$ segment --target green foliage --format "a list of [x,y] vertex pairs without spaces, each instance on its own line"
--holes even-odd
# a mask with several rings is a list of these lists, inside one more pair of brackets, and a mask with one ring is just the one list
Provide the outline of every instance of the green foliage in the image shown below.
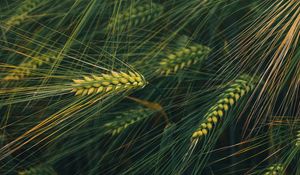
[[88,0],[50,0],[1,0],[0,5],[0,174],[29,174],[85,174],[89,175],[100,174],[196,174],[227,174],[300,174],[300,145],[299,117],[300,47],[299,43],[300,21],[300,2],[289,0],[285,1],[206,0]]

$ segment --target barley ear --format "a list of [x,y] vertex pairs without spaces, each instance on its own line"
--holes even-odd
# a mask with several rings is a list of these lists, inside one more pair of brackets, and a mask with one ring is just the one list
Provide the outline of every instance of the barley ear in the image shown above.
[[139,108],[129,110],[124,112],[120,115],[115,118],[117,119],[113,121],[106,124],[105,123],[105,127],[109,130],[107,131],[113,135],[117,135],[119,134],[127,128],[132,125],[148,117],[152,114],[153,110],[148,108],[137,107]]
[[127,90],[141,88],[145,86],[146,82],[143,76],[135,72],[133,72],[129,71],[129,73],[119,72],[115,72],[113,71],[107,74],[95,75],[93,74],[89,76],[84,76],[83,79],[73,79],[73,83],[72,86],[73,88],[71,92],[75,92],[75,95],[83,95],[81,96],[101,93],[102,94],[108,93],[125,91]]
[[4,21],[4,24],[7,28],[8,31],[12,26],[17,26],[24,22],[26,18],[28,18],[30,12],[36,8],[42,3],[46,1],[40,0],[25,0],[22,5],[18,8],[15,14],[15,15],[12,16]]
[[282,174],[284,172],[284,168],[282,164],[275,164],[267,168],[263,174],[264,175],[273,175]]
[[159,67],[157,71],[159,74],[168,76],[166,75],[177,73],[178,71],[191,66],[192,65],[198,63],[200,63],[206,59],[211,51],[212,50],[208,47],[203,45],[195,44],[192,45],[188,47],[183,47],[178,50],[174,52],[169,54],[159,62]]
[[234,81],[233,82],[219,97],[219,101],[210,108],[206,114],[205,121],[201,122],[199,126],[196,131],[192,134],[192,140],[197,139],[208,134],[210,130],[211,130],[218,125],[222,119],[229,110],[234,107],[234,104],[238,102],[242,97],[249,93],[253,90],[255,86],[255,82],[251,82],[251,77],[247,75],[242,75],[242,76]]
[[31,60],[24,62],[20,64],[14,69],[11,70],[3,79],[3,80],[8,81],[13,81],[22,80],[22,79],[31,75],[33,71],[37,69],[45,63],[50,61],[50,60],[54,59],[54,56],[50,54],[45,54],[47,55],[33,57]]
[[297,133],[296,137],[296,141],[295,146],[300,149],[300,130],[298,130]]
[[108,32],[114,29],[117,31],[121,31],[125,29],[129,29],[133,27],[142,26],[140,25],[146,24],[154,20],[160,15],[162,14],[163,10],[163,6],[159,4],[155,3],[145,3],[147,4],[138,5],[123,12],[114,17],[111,18],[105,30]]

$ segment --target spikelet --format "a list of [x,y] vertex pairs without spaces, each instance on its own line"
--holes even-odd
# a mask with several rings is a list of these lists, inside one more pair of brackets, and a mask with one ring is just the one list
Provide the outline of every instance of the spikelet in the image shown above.
[[5,21],[4,20],[4,25],[9,29],[10,27],[20,25],[28,16],[30,12],[36,8],[43,2],[46,2],[43,0],[27,0],[17,9],[16,13]]
[[199,62],[201,62],[208,57],[208,56],[211,51],[212,50],[208,47],[203,45],[195,44],[190,45],[192,46],[187,47],[183,47],[179,49],[175,52],[170,54],[165,58],[161,60],[159,64],[159,68],[157,72],[162,75],[168,75],[171,73],[176,73],[177,71],[190,66]]
[[279,164],[275,164],[267,168],[263,174],[264,175],[282,175],[284,171],[284,169],[283,165]]
[[18,175],[57,175],[57,174],[54,169],[50,166],[42,165],[43,166],[32,167],[27,170],[20,171],[19,170]]
[[74,79],[73,82],[75,82],[71,85],[73,86],[72,92],[75,92],[75,95],[83,95],[81,96],[99,93],[103,93],[118,92],[133,89],[144,87],[146,84],[146,82],[143,76],[135,72],[128,71],[130,72],[128,74],[123,72],[115,72],[113,71],[109,74],[103,74],[98,76],[96,75],[84,76],[83,78],[85,79]]
[[115,25],[117,29],[117,31],[120,31],[145,24],[146,24],[156,19],[163,11],[163,6],[159,4],[153,3],[148,3],[140,5],[129,9],[121,13],[116,16],[111,18],[107,27],[106,30],[109,31],[113,29]]
[[126,111],[119,116],[118,116],[115,118],[117,119],[112,122],[105,124],[105,126],[109,131],[112,135],[117,135],[119,134],[127,128],[135,123],[140,121],[150,116],[153,110],[146,108],[139,107],[139,108]]
[[300,149],[300,130],[298,130],[297,133],[296,137],[296,141],[295,146]]
[[48,62],[55,57],[52,56],[54,55],[46,54],[48,55],[39,56],[35,57],[28,61],[24,62],[20,64],[14,69],[8,72],[10,73],[4,77],[3,80],[8,81],[20,80],[27,76],[31,75],[32,71],[36,69],[46,62]]
[[200,123],[200,125],[196,131],[192,134],[192,139],[197,139],[208,134],[209,130],[213,129],[231,107],[241,99],[241,98],[254,89],[255,85],[254,86],[255,82],[250,82],[251,78],[247,75],[242,75],[241,77],[237,79],[226,89],[224,93],[223,93],[219,96],[220,100],[208,110],[205,121]]

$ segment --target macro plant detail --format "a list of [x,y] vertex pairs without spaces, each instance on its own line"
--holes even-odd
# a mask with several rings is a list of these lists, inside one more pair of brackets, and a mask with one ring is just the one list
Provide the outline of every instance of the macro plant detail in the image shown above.
[[100,93],[117,92],[144,87],[146,84],[146,82],[142,76],[138,73],[129,71],[129,73],[119,72],[114,72],[114,71],[109,74],[94,75],[86,76],[85,75],[83,79],[74,79],[73,82],[75,82],[71,85],[73,86],[72,92],[75,92],[75,95],[83,95],[81,96]]
[[298,149],[300,146],[300,130],[298,130],[297,133],[296,137],[296,141],[295,145]]
[[296,0],[188,0],[63,0],[0,0],[0,175],[103,175],[174,175],[250,175],[261,174],[300,175],[300,90],[300,1]]
[[49,62],[55,60],[53,55],[49,54],[45,54],[47,55],[37,56],[36,56],[27,61],[24,62],[20,64],[13,69],[9,71],[8,75],[6,75],[3,79],[3,80],[10,81],[19,80],[23,79],[28,76],[35,70],[44,64],[47,63],[49,64]]
[[206,59],[211,50],[209,47],[203,45],[195,44],[189,45],[191,46],[181,48],[172,53],[166,56],[168,57],[163,59],[159,62],[160,66],[158,70],[158,72],[162,75],[168,75],[171,73],[176,73],[178,70],[183,69],[199,62],[201,62]]
[[45,2],[46,1],[38,0],[25,0],[25,1],[21,3],[19,7],[16,9],[16,13],[4,21],[4,25],[8,28],[7,30],[12,27],[15,26],[20,25],[25,19],[29,17],[29,13],[39,6],[41,4]]
[[205,117],[205,121],[200,124],[198,128],[192,135],[192,139],[198,139],[208,134],[209,130],[212,130],[222,119],[230,108],[234,107],[235,103],[236,103],[243,97],[253,90],[255,86],[255,82],[251,81],[251,77],[248,75],[241,75],[241,76],[232,82],[229,86],[222,94],[218,96],[218,102],[209,109]]
[[126,111],[120,115],[116,117],[116,120],[105,124],[105,126],[109,131],[112,135],[116,135],[121,133],[124,130],[130,126],[148,117],[152,114],[152,110],[147,108],[136,108],[138,109],[133,109]]
[[162,14],[163,10],[163,6],[159,4],[153,3],[146,3],[142,4],[138,4],[131,8],[130,8],[123,12],[121,12],[115,16],[111,18],[106,30],[112,30],[115,26],[117,31],[123,31],[123,30],[149,23],[150,22],[154,20],[156,20],[157,17]]
[[263,174],[264,175],[279,175],[284,173],[284,169],[283,165],[279,164],[275,164],[267,168]]

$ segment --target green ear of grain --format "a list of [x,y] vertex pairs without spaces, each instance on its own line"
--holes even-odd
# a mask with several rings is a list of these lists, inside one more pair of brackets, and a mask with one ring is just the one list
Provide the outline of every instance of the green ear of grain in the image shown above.
[[25,0],[22,5],[17,9],[15,14],[6,20],[4,21],[4,25],[9,28],[8,29],[14,26],[20,25],[21,23],[25,21],[25,20],[28,16],[31,11],[38,7],[41,3],[45,2],[45,0]]
[[104,93],[117,92],[144,87],[146,83],[145,79],[138,73],[129,71],[129,73],[128,74],[123,72],[112,72],[108,74],[96,75],[84,76],[84,78],[82,79],[74,79],[72,84],[73,88],[72,92],[75,92],[75,95],[83,95],[81,96],[100,93]]
[[297,133],[296,137],[296,141],[295,146],[300,149],[300,130],[298,130]]
[[282,164],[275,164],[269,167],[264,171],[263,175],[280,175],[284,173],[284,168]]
[[162,75],[166,75],[166,76],[172,73],[175,73],[182,69],[183,69],[197,63],[201,62],[206,59],[211,51],[212,50],[208,47],[203,45],[195,44],[190,45],[192,46],[187,47],[183,47],[172,53],[166,56],[168,57],[162,59],[159,63],[159,68],[157,72]]
[[242,75],[241,77],[237,79],[226,89],[224,93],[223,93],[219,96],[220,100],[208,110],[205,121],[200,123],[199,127],[198,128],[192,135],[192,139],[197,139],[208,134],[210,130],[212,130],[219,122],[230,108],[234,107],[234,104],[238,102],[242,97],[249,93],[253,90],[255,86],[255,82],[251,82],[251,77],[247,75]]
[[10,71],[9,72],[3,79],[3,80],[8,81],[12,81],[21,80],[26,77],[31,75],[33,71],[40,67],[41,66],[45,63],[47,63],[54,59],[54,56],[50,54],[45,54],[47,55],[38,56],[34,57],[30,60],[22,63],[20,64],[14,69]]
[[114,17],[111,18],[108,25],[105,31],[109,31],[115,29],[116,31],[120,31],[143,25],[148,23],[154,20],[160,15],[162,14],[163,10],[163,6],[159,4],[153,3],[145,3],[147,4],[138,5],[123,12]]
[[50,166],[43,165],[43,166],[32,167],[27,170],[20,171],[19,170],[18,175],[57,175],[57,174],[54,169]]
[[153,110],[148,108],[138,107],[137,109],[133,109],[123,112],[121,115],[117,116],[115,120],[104,125],[110,134],[114,135],[114,136],[119,134],[127,128],[132,125],[138,122],[143,120],[148,117],[153,113]]

